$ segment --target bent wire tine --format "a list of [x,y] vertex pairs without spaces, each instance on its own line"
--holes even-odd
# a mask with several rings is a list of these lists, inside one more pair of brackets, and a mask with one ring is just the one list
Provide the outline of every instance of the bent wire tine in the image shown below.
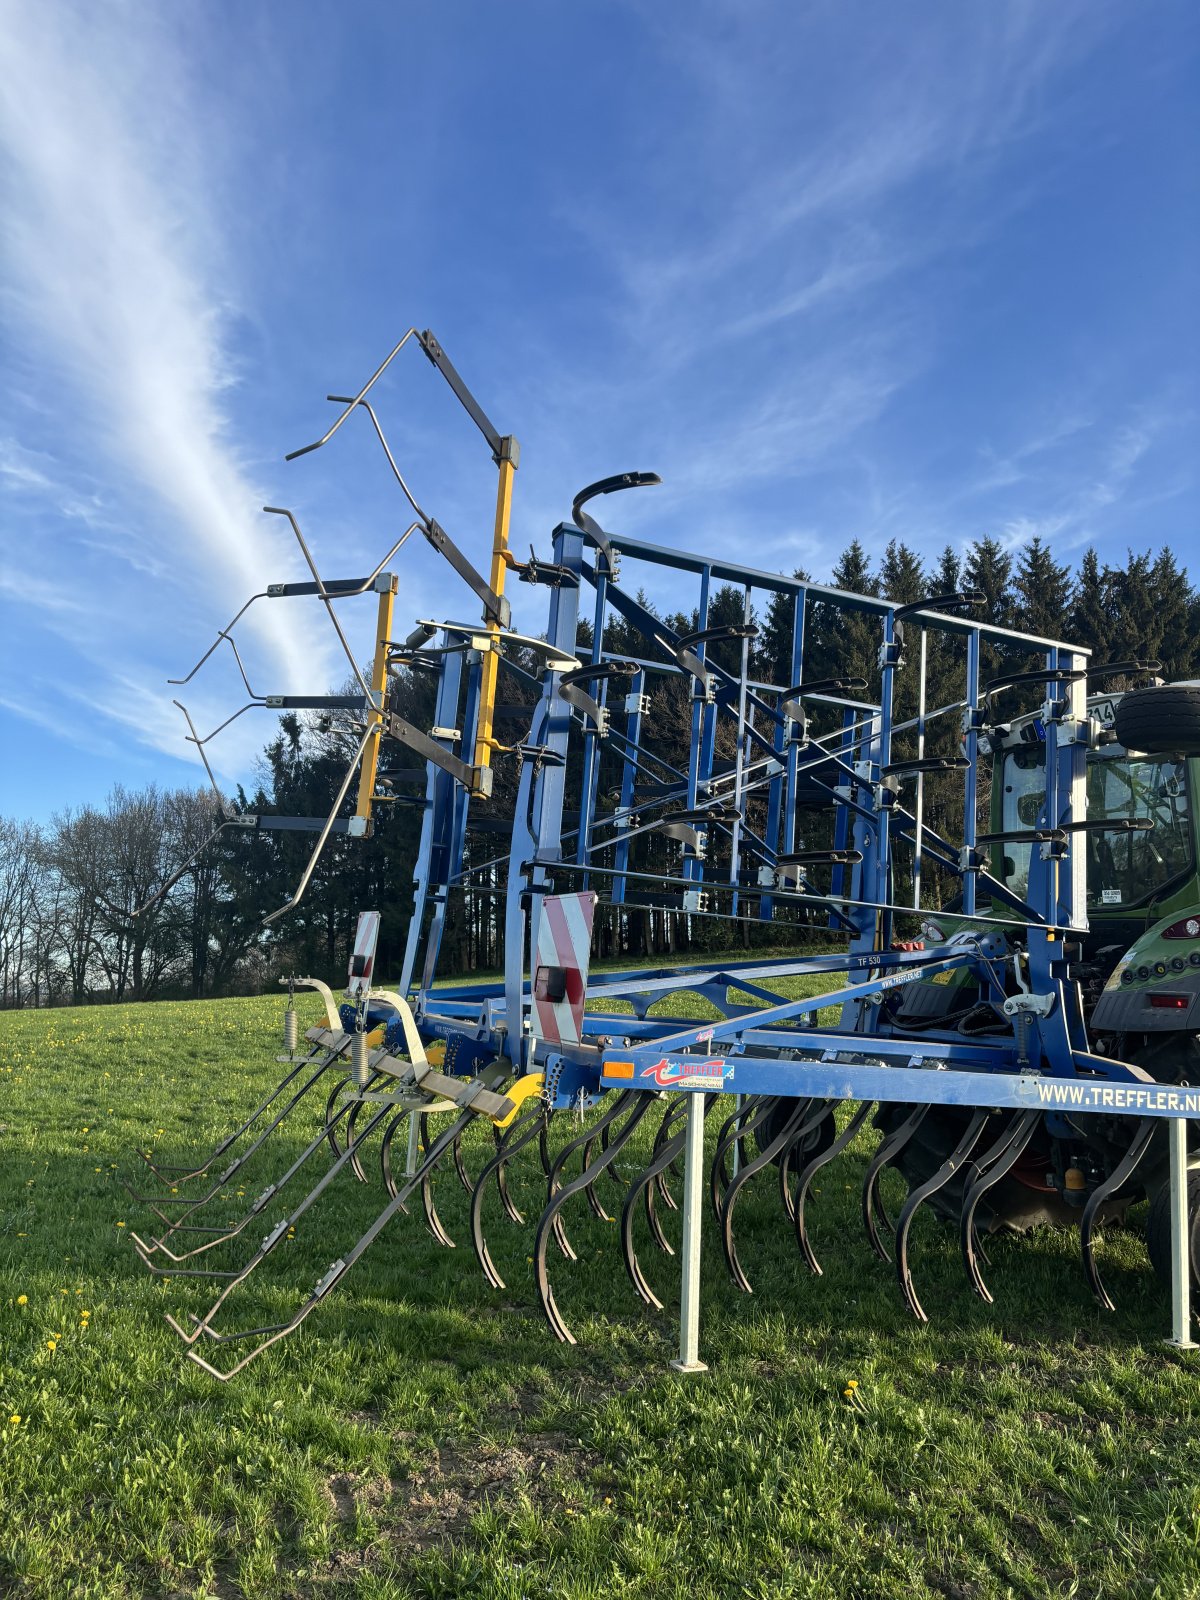
[[[176,1266],[158,1268],[150,1259],[150,1255],[161,1252],[173,1263],[185,1261],[239,1235],[254,1218],[260,1215],[324,1141],[325,1133],[323,1129],[301,1153],[283,1175],[266,1187],[243,1216],[224,1228],[214,1237],[192,1250],[175,1255],[164,1242],[171,1235],[169,1231],[149,1247],[135,1234],[131,1232],[131,1239],[144,1264],[155,1274],[175,1276],[222,1276],[227,1275],[200,1269],[186,1270]],[[348,1158],[348,1151],[329,1169],[330,1173],[338,1171]],[[188,1232],[214,1232],[210,1229],[187,1228]],[[353,1102],[347,1102],[341,1114],[348,1113]]]
[[909,1191],[900,1214],[895,1231],[896,1264],[898,1279],[905,1301],[913,1315],[919,1322],[927,1322],[928,1318],[916,1293],[908,1260],[908,1239],[912,1221],[921,1205],[948,1182],[965,1162],[980,1139],[992,1113],[985,1109],[975,1109],[951,1152],[933,1174]]
[[[178,1232],[211,1231],[187,1220],[209,1203],[230,1184],[306,1094],[335,1063],[342,1047],[338,1047],[317,1069],[282,1110],[230,1164],[218,1177],[215,1184],[202,1196],[144,1196],[137,1194],[126,1182],[125,1186],[134,1198],[145,1204],[168,1225],[163,1238]],[[171,1220],[154,1203],[159,1200],[172,1205],[184,1204],[185,1210],[180,1217]]]
[[353,399],[321,438],[286,455],[285,461],[295,460],[322,447],[336,434],[355,408],[364,398],[404,346],[418,332],[414,325],[407,330]]
[[[169,1314],[166,1319],[185,1344],[191,1345],[202,1335],[221,1343],[231,1336],[217,1334],[210,1324],[233,1289],[243,1282],[272,1251],[331,1184],[348,1160],[348,1153],[344,1152],[341,1158],[329,1168],[314,1187],[308,1192],[291,1213],[279,1221],[264,1238],[255,1254],[239,1269],[230,1273],[212,1274],[230,1279],[204,1317],[193,1317],[194,1328],[186,1332]],[[384,1106],[371,1121],[364,1133],[369,1134],[393,1109]],[[202,1274],[179,1273],[180,1276]]]
[[162,1182],[173,1185],[184,1184],[207,1174],[208,1169],[253,1125],[304,1068],[320,1060],[325,1051],[318,1050],[296,1061],[295,1065],[243,1123],[226,1135],[201,1164],[190,1168],[185,1165],[156,1164],[147,1151],[137,1150],[136,1154]]
[[286,1323],[249,1331],[238,1335],[216,1336],[207,1327],[203,1330],[220,1342],[263,1335],[267,1336],[228,1371],[223,1372],[211,1365],[191,1343],[187,1352],[188,1358],[222,1381],[227,1381],[281,1339],[296,1330],[369,1248],[414,1189],[437,1163],[453,1141],[471,1122],[475,1114],[467,1109],[436,1141],[418,1170],[408,1181],[346,1255],[333,1262],[316,1286],[313,1293]]
[[1104,1285],[1095,1259],[1093,1233],[1100,1209],[1115,1192],[1131,1177],[1145,1155],[1155,1132],[1155,1119],[1146,1117],[1138,1123],[1126,1154],[1113,1171],[1091,1194],[1084,1209],[1080,1227],[1080,1248],[1086,1278],[1096,1300],[1104,1310],[1113,1311],[1115,1306]]

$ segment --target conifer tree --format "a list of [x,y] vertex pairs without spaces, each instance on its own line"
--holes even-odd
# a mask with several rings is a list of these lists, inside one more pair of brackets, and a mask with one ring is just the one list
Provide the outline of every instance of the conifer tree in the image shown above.
[[1065,638],[1064,627],[1069,610],[1071,594],[1070,566],[1055,561],[1049,547],[1036,534],[1023,549],[1018,560],[1013,586],[1015,592],[1014,625],[1018,630],[1049,638]]

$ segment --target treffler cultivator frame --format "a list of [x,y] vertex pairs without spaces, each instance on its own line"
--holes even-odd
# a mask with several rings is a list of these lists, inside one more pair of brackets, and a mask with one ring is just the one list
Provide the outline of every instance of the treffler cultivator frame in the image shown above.
[[[1115,736],[1088,702],[1088,650],[976,621],[981,596],[967,590],[900,605],[609,533],[590,510],[601,497],[659,482],[652,473],[621,473],[578,494],[546,560],[515,561],[508,544],[517,444],[494,428],[431,334],[409,331],[312,451],[363,410],[414,519],[367,578],[324,582],[290,512],[313,581],[268,586],[263,597],[319,596],[347,654],[359,694],[251,697],[249,705],[326,710],[356,719],[356,752],[327,819],[225,816],[221,827],[311,827],[319,834],[294,907],[331,832],[369,837],[385,742],[420,760],[402,775],[422,816],[413,908],[397,987],[375,986],[376,913],[363,913],[342,1004],[315,978],[327,1015],[301,1042],[294,1008],[285,1013],[285,1075],[254,1112],[203,1160],[171,1168],[145,1157],[158,1187],[140,1194],[163,1228],[133,1242],[150,1271],[212,1278],[221,1288],[207,1313],[176,1329],[191,1359],[225,1379],[304,1321],[395,1217],[418,1197],[433,1238],[451,1244],[434,1202],[433,1176],[452,1167],[468,1193],[473,1250],[490,1285],[505,1287],[488,1249],[484,1208],[493,1191],[511,1224],[526,1224],[507,1183],[512,1161],[540,1159],[547,1199],[531,1227],[534,1290],[555,1336],[574,1342],[551,1287],[550,1262],[575,1256],[564,1218],[580,1197],[606,1217],[599,1179],[620,1174],[620,1245],[631,1283],[648,1307],[662,1309],[636,1254],[635,1221],[668,1253],[662,1208],[683,1212],[680,1368],[698,1371],[700,1229],[710,1208],[732,1279],[750,1292],[734,1232],[739,1197],[769,1172],[804,1268],[822,1272],[809,1226],[814,1179],[872,1122],[882,1130],[861,1191],[866,1235],[922,1321],[908,1241],[922,1205],[955,1218],[968,1281],[988,1301],[980,1238],[993,1227],[1028,1223],[1031,1193],[1048,1215],[1077,1219],[1085,1274],[1099,1303],[1111,1306],[1093,1251],[1097,1225],[1155,1188],[1167,1198],[1175,1344],[1190,1345],[1187,1124],[1200,1116],[1200,1092],[1091,1047],[1080,989],[1088,927],[1086,842],[1150,829],[1144,817],[1088,817],[1088,760]],[[397,352],[414,339],[449,383],[487,443],[500,476],[490,570],[486,579],[411,493],[367,395]],[[370,1140],[387,1196],[376,1218],[281,1325],[233,1330],[225,1323],[238,1289],[348,1169],[361,1181]],[[700,928],[708,918],[767,924],[813,953],[589,975],[593,922],[650,913]],[[422,620],[401,641],[392,637],[398,580],[382,570],[419,530],[483,607],[480,621]],[[504,980],[434,987],[451,896],[484,896],[503,925]],[[1040,790],[1017,826],[988,826],[986,770],[1016,744],[1036,761]],[[243,1185],[275,1148],[275,1131],[323,1100],[309,1140],[234,1221],[213,1221],[213,1202]],[[772,603],[792,620],[786,683],[762,679],[753,607]],[[378,596],[375,639],[365,671],[350,647],[334,605],[370,592]],[[549,593],[544,633],[515,633],[503,586],[508,572]],[[871,666],[829,671],[829,640],[871,638]],[[471,1179],[462,1136],[481,1119],[493,1125],[494,1145]],[[404,690],[419,673],[436,684],[433,726],[422,728]],[[638,596],[667,584],[692,625],[669,625]],[[909,1193],[893,1222],[885,1213],[879,1179],[889,1166],[904,1174]],[[958,680],[949,704],[926,704],[933,652]],[[501,760],[513,780],[499,815],[491,779]],[[959,819],[950,839],[929,824],[930,810]],[[235,1242],[267,1225],[255,1250],[234,1260]],[[671,745],[658,731],[668,715],[685,736]],[[1012,709],[1020,693],[1037,701],[1023,722]],[[518,736],[501,745],[494,730],[519,720]],[[521,696],[515,708],[498,700],[502,680]],[[1126,679],[1155,664],[1123,663]]]

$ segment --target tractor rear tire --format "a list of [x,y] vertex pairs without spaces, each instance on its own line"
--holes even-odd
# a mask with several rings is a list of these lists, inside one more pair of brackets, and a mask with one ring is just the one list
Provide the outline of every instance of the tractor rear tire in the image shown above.
[[1119,741],[1128,750],[1148,754],[1200,755],[1200,683],[1187,682],[1149,687],[1127,692],[1116,705],[1115,728]]
[[[792,1160],[793,1171],[818,1154],[825,1152],[836,1136],[833,1111],[806,1134],[802,1149],[797,1150]],[[765,1123],[754,1136],[754,1142],[761,1153],[782,1131],[798,1102],[792,1098],[782,1098]],[[773,1160],[773,1165],[778,1165],[778,1156]]]
[[[1154,1271],[1161,1281],[1169,1287],[1171,1282],[1170,1182],[1165,1180],[1160,1186],[1151,1203],[1146,1223],[1146,1243]],[[1193,1290],[1200,1290],[1200,1171],[1192,1171],[1188,1173],[1187,1188],[1189,1226],[1189,1254],[1191,1265],[1191,1282]]]

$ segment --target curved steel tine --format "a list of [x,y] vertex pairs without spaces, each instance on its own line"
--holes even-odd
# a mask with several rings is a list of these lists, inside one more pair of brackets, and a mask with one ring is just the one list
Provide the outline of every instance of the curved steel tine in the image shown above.
[[[472,1241],[477,1259],[488,1283],[499,1291],[507,1285],[493,1264],[483,1230],[482,1207],[488,1180],[494,1172],[499,1179],[509,1159],[538,1137],[540,1123],[545,1117],[545,1107],[537,1105],[518,1115],[504,1134],[492,1157],[481,1170],[472,1194],[469,1211]],[[522,1214],[513,1206],[518,1223],[524,1221]]]
[[[407,1130],[408,1120],[412,1113],[407,1111],[401,1111],[388,1125],[381,1140],[380,1157],[381,1174],[384,1186],[389,1198],[396,1198],[398,1188],[392,1171],[391,1156],[391,1148],[397,1129],[403,1126]],[[400,1209],[407,1214],[407,1207],[402,1204]]]
[[474,1184],[466,1167],[462,1151],[462,1136],[455,1140],[452,1149],[452,1159],[456,1174],[463,1189],[469,1197],[473,1192]]
[[846,1150],[864,1125],[874,1108],[874,1103],[867,1101],[859,1106],[843,1130],[827,1149],[816,1156],[799,1172],[796,1191],[793,1200],[793,1217],[798,1246],[809,1269],[816,1275],[822,1275],[823,1270],[809,1239],[806,1223],[806,1201],[811,1184],[818,1171]]
[[623,1091],[622,1099],[635,1099],[623,1124],[610,1138],[608,1148],[601,1153],[591,1169],[586,1169],[573,1181],[558,1189],[548,1203],[539,1222],[534,1249],[535,1283],[540,1303],[553,1333],[563,1343],[575,1344],[576,1340],[558,1310],[549,1281],[546,1258],[548,1242],[562,1208],[572,1196],[586,1189],[599,1173],[615,1160],[657,1098],[657,1092]]
[[[655,1241],[665,1253],[673,1255],[674,1250],[663,1234],[653,1209],[653,1197],[656,1180],[684,1148],[685,1130],[681,1129],[667,1137],[671,1125],[678,1122],[688,1106],[688,1096],[679,1095],[662,1120],[657,1131],[650,1161],[628,1187],[620,1219],[621,1249],[627,1273],[635,1290],[646,1305],[656,1310],[662,1310],[662,1303],[652,1290],[641,1269],[634,1244],[633,1221],[639,1198],[644,1195]],[[718,1097],[705,1096],[704,1115],[706,1120]]]
[[827,1108],[822,1103],[814,1113],[812,1098],[800,1100],[777,1134],[747,1163],[734,1175],[725,1194],[721,1212],[721,1243],[728,1270],[735,1285],[746,1294],[752,1293],[752,1287],[738,1257],[733,1230],[733,1217],[739,1196],[750,1179],[770,1164],[773,1158],[786,1148],[801,1131],[818,1122],[827,1114]]
[[366,1184],[367,1177],[362,1165],[355,1135],[355,1126],[364,1106],[369,1103],[357,1097],[346,1122],[346,1132],[347,1146],[350,1156],[350,1168],[357,1181]]
[[731,1113],[718,1130],[716,1147],[709,1171],[709,1196],[714,1218],[720,1223],[722,1199],[731,1179],[725,1165],[725,1158],[735,1144],[739,1144],[744,1130],[743,1125],[752,1120],[756,1127],[768,1118],[779,1097],[769,1096],[757,1101],[749,1099]]
[[987,1123],[994,1113],[978,1107],[973,1113],[952,1151],[932,1175],[911,1190],[907,1196],[898,1220],[895,1236],[897,1276],[904,1299],[914,1317],[922,1323],[929,1319],[916,1293],[908,1258],[908,1239],[913,1219],[921,1205],[948,1182],[966,1161],[982,1136]]
[[336,1123],[341,1118],[334,1115],[334,1109],[341,1094],[351,1086],[351,1079],[347,1076],[336,1084],[327,1098],[324,1117],[325,1127],[325,1136],[336,1160],[343,1154],[335,1133]]
[[795,1222],[795,1202],[790,1183],[792,1165],[804,1139],[827,1118],[834,1115],[835,1102],[826,1102],[823,1116],[810,1126],[806,1123],[796,1131],[795,1136],[781,1152],[778,1161],[778,1186],[781,1205],[789,1222]]
[[[456,1248],[455,1242],[447,1233],[437,1211],[432,1190],[432,1166],[425,1171],[420,1184],[420,1190],[423,1212],[427,1227],[435,1242],[447,1248]],[[428,1113],[422,1112],[419,1121],[419,1135],[421,1148],[428,1154],[431,1147]]]
[[[598,1139],[601,1152],[607,1152],[612,1122],[606,1122],[593,1129],[593,1135],[584,1145],[581,1158],[581,1169],[586,1170],[591,1167]],[[605,1209],[593,1183],[588,1185],[584,1192],[590,1210],[601,1222],[612,1222],[612,1218]],[[615,1162],[606,1170],[611,1178],[614,1172]]]
[[[219,1236],[192,1250],[174,1255],[163,1242],[168,1235],[155,1241],[153,1250],[131,1235],[145,1265],[154,1273],[176,1276],[223,1276],[227,1274],[198,1269],[186,1270],[177,1266],[157,1267],[148,1258],[149,1254],[160,1252],[168,1256],[172,1263],[184,1261],[203,1253],[215,1245],[239,1235],[248,1224],[265,1210],[267,1206],[323,1142],[326,1136],[324,1128],[310,1143],[283,1175],[272,1183],[256,1198],[247,1212],[223,1230]],[[338,1170],[347,1157],[343,1154],[328,1173]],[[347,1102],[342,1114],[348,1113],[352,1102]],[[196,1228],[188,1231],[207,1231]]]
[[1095,1260],[1093,1232],[1100,1208],[1131,1176],[1145,1155],[1156,1130],[1155,1118],[1145,1118],[1138,1124],[1126,1154],[1106,1180],[1093,1191],[1085,1206],[1080,1225],[1080,1245],[1083,1264],[1088,1283],[1099,1305],[1105,1310],[1112,1311],[1116,1309],[1103,1283]]
[[[505,1213],[515,1225],[524,1225],[525,1218],[514,1202],[508,1189],[507,1172],[508,1163],[514,1151],[510,1150],[495,1168],[496,1186]],[[537,1126],[539,1158],[544,1151],[548,1160],[548,1123],[555,1113],[549,1103],[543,1103],[541,1122]],[[510,1130],[496,1130],[498,1145],[503,1144]],[[524,1148],[525,1140],[519,1148]]]
[[965,1187],[960,1222],[960,1247],[964,1265],[972,1290],[987,1303],[993,1303],[993,1298],[979,1268],[979,1257],[986,1259],[975,1228],[975,1214],[983,1195],[1006,1176],[1024,1152],[1041,1121],[1041,1112],[1027,1111],[1015,1116],[1003,1135],[976,1163],[976,1171]]
[[553,1164],[550,1152],[548,1139],[550,1122],[553,1112],[544,1121],[539,1135],[538,1144],[539,1160],[543,1174],[549,1181],[553,1168]]
[[[644,1189],[646,1217],[653,1241],[660,1250],[668,1254],[674,1253],[663,1231],[657,1213],[656,1196],[660,1196],[671,1210],[678,1210],[677,1205],[666,1181],[666,1176],[676,1161],[683,1148],[681,1144],[671,1158],[661,1165],[656,1162],[652,1182]],[[655,1139],[654,1156],[658,1154],[660,1147],[674,1137],[672,1131],[685,1115],[688,1103],[686,1096],[679,1096],[661,1126]],[[706,1098],[705,1119],[709,1115],[716,1097]]]
[[898,1128],[881,1141],[869,1166],[862,1189],[862,1215],[869,1242],[876,1255],[883,1261],[890,1262],[891,1258],[878,1233],[877,1218],[889,1232],[893,1230],[879,1194],[879,1183],[883,1169],[889,1162],[915,1135],[930,1109],[930,1105],[922,1105],[915,1108]]
[[[619,1187],[627,1180],[622,1178],[616,1163],[605,1169],[605,1176],[615,1185]],[[607,1149],[609,1134],[609,1126],[605,1126],[601,1133],[601,1150]],[[587,1165],[586,1151],[583,1164]]]
[[[597,1124],[570,1140],[562,1148],[553,1161],[547,1183],[547,1206],[552,1201],[560,1186],[560,1178],[567,1162],[576,1151],[584,1148],[592,1142],[600,1124],[609,1125],[622,1114],[637,1091],[625,1090],[618,1094],[613,1104],[603,1112]],[[554,1215],[553,1235],[560,1251],[569,1260],[576,1260],[575,1254],[556,1211]]]
[[[187,1350],[188,1357],[225,1382],[276,1342],[296,1329],[356,1263],[384,1229],[420,1181],[426,1170],[436,1166],[455,1136],[468,1125],[474,1114],[468,1109],[438,1140],[428,1154],[419,1172],[411,1177],[349,1251],[330,1266],[309,1297],[286,1323],[232,1335],[217,1335],[209,1328],[203,1329],[209,1337],[221,1343],[263,1335],[267,1336],[228,1371],[222,1372],[210,1365],[194,1347]],[[177,1332],[181,1331],[171,1318],[167,1318]]]

